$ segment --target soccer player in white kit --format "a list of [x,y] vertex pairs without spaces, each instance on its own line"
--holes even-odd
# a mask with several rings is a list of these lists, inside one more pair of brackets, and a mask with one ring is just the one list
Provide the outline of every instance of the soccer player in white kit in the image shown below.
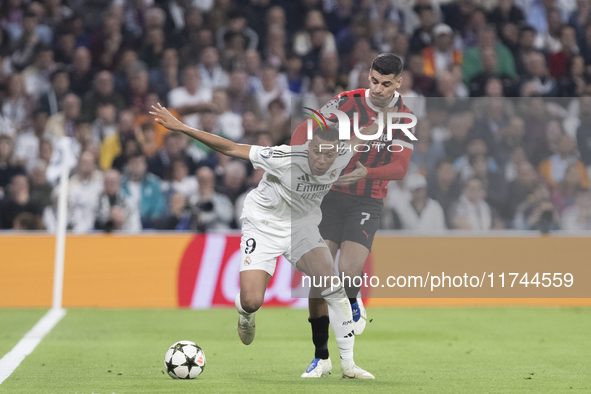
[[[191,128],[177,119],[165,108],[158,104],[150,113],[156,116],[156,121],[169,129],[182,132],[222,154],[251,161],[255,169],[261,168],[266,171],[257,188],[249,193],[244,204],[241,246],[240,291],[235,302],[239,314],[238,331],[241,341],[247,345],[253,341],[255,332],[255,312],[262,306],[267,285],[274,272],[277,258],[282,254],[298,270],[305,273],[312,278],[312,283],[322,283],[317,289],[328,304],[329,316],[335,335],[341,358],[343,378],[374,379],[373,375],[355,365],[353,358],[354,335],[352,313],[348,298],[342,287],[332,288],[330,278],[336,275],[331,254],[320,234],[318,228],[321,218],[320,203],[354,153],[350,147],[365,143],[355,135],[344,143],[338,140],[338,130],[332,127],[315,132],[313,138],[304,145],[267,147],[239,144],[207,132]],[[377,119],[375,124],[359,131],[363,134],[374,135],[378,129]],[[398,112],[395,107],[385,109],[383,113]]]

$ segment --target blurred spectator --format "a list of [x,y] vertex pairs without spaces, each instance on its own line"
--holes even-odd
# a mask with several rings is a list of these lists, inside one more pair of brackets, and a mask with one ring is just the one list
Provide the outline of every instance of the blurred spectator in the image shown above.
[[286,111],[286,107],[283,100],[276,98],[268,104],[269,114],[269,118],[268,129],[274,143],[274,144],[281,145],[290,139],[290,122],[289,115]]
[[17,71],[21,71],[33,63],[37,47],[41,38],[38,33],[37,29],[38,25],[38,17],[33,11],[26,11],[22,18],[22,32],[19,39],[14,44],[12,48],[11,57],[12,65]]
[[556,208],[551,201],[551,195],[550,188],[545,180],[540,180],[526,201],[519,206],[514,221],[514,228],[524,230],[537,230],[543,233],[547,233],[552,230],[559,230],[560,216]]
[[506,201],[506,194],[507,190],[505,181],[502,175],[497,172],[490,169],[489,160],[493,160],[492,159],[483,154],[477,154],[470,157],[469,162],[470,167],[475,177],[481,180],[484,189],[486,193],[486,202],[499,213],[502,210],[504,202]]
[[242,120],[240,116],[230,110],[228,95],[225,89],[216,89],[213,93],[212,101],[217,112],[217,120],[221,133],[226,137],[236,142],[242,138],[244,131],[242,127]]
[[159,147],[157,143],[157,134],[155,126],[158,123],[146,121],[141,126],[141,137],[140,135],[141,143],[141,149],[147,158],[151,158],[155,156]]
[[550,54],[555,54],[561,50],[561,31],[563,21],[562,18],[562,13],[558,8],[548,7],[546,10],[547,29],[537,29],[538,33],[535,40],[534,44],[537,49]]
[[263,71],[260,52],[254,50],[246,50],[244,58],[244,71],[247,73],[248,85],[247,91],[253,94],[263,89],[261,80],[262,78]]
[[96,32],[91,42],[89,47],[92,54],[92,63],[96,68],[105,70],[114,71],[118,58],[124,49],[124,40],[121,31],[120,18],[112,12],[111,12],[103,18],[102,30]]
[[478,231],[486,231],[495,228],[502,228],[502,224],[498,219],[494,211],[485,200],[486,196],[486,192],[482,182],[479,178],[472,178],[466,182],[462,194],[454,207],[451,214],[453,225],[455,229]]
[[422,5],[417,4],[414,8],[414,11],[417,15],[419,19],[419,27],[417,27],[412,36],[409,43],[409,51],[412,53],[416,53],[420,52],[425,48],[431,45],[432,39],[432,30],[435,25],[435,15],[433,8],[430,4]]
[[470,18],[470,16],[475,10],[475,0],[457,0],[459,1],[450,2],[446,4],[441,4],[440,7],[444,22],[456,31],[460,32],[463,31]]
[[509,223],[512,221],[519,206],[524,203],[529,195],[533,193],[538,179],[538,175],[532,164],[526,161],[519,165],[517,172],[517,176],[515,180],[511,181],[508,185],[507,197],[504,208],[500,212],[501,216]]
[[550,75],[547,67],[545,58],[541,53],[533,52],[526,57],[526,64],[527,74],[522,79],[520,91],[522,97],[540,96],[547,97],[555,97],[559,92],[558,85],[556,79]]
[[[320,62],[320,75],[324,78],[327,88],[327,90],[333,94],[337,94],[347,90],[349,83],[349,76],[341,72],[338,55],[336,52],[326,52],[321,55]],[[286,107],[291,108],[291,102]],[[289,93],[285,95],[289,98]]]
[[63,110],[63,99],[70,89],[70,85],[69,76],[65,68],[66,67],[59,67],[54,71],[52,73],[50,79],[51,87],[46,93],[40,96],[39,103],[39,109],[44,112],[48,113],[49,117],[54,115]]
[[83,96],[81,115],[81,119],[87,122],[93,122],[97,114],[97,107],[101,105],[110,104],[117,110],[120,111],[124,110],[126,107],[125,101],[121,95],[115,89],[113,77],[109,71],[101,71],[94,76],[94,88]]
[[[138,52],[138,59],[145,63],[148,69],[154,68],[160,64],[165,48],[165,34],[162,28],[154,27],[147,30],[144,41]],[[153,10],[159,10],[161,9],[155,8]]]
[[565,176],[567,168],[574,165],[578,171],[578,176],[582,187],[587,188],[589,187],[589,180],[587,172],[582,162],[578,160],[575,154],[575,147],[574,143],[568,135],[562,134],[559,140],[558,147],[558,152],[554,154],[540,164],[539,172],[548,180],[550,185],[554,186],[561,182]]
[[222,68],[219,62],[219,57],[217,49],[213,46],[205,47],[201,52],[201,61],[198,66],[200,73],[201,86],[203,89],[228,88],[229,80],[227,73]]
[[14,152],[15,161],[26,168],[29,173],[36,163],[39,157],[39,152],[40,142],[46,137],[45,133],[48,119],[47,113],[37,110],[33,115],[32,127],[21,133],[16,140]]
[[432,29],[433,38],[432,45],[427,46],[421,51],[424,58],[424,74],[428,76],[434,77],[440,74],[444,71],[448,71],[452,64],[462,64],[462,53],[453,47],[453,31],[447,24],[438,24]]
[[33,204],[43,209],[51,204],[51,195],[53,188],[51,184],[47,180],[46,175],[47,163],[40,160],[38,160],[29,172],[30,186],[30,197]]
[[74,137],[74,127],[80,116],[81,103],[79,97],[74,94],[67,94],[63,100],[63,110],[49,118],[46,129],[48,135],[57,138],[64,137],[62,136],[70,137]]
[[584,58],[581,56],[573,56],[569,68],[559,81],[560,87],[560,97],[575,97],[583,95],[585,93],[586,85],[585,62]]
[[19,132],[27,127],[28,127],[28,121],[34,109],[35,103],[35,98],[26,94],[25,87],[25,82],[22,74],[15,73],[10,76],[8,84],[8,94],[2,102],[2,115],[9,121],[11,126],[2,131],[6,134],[13,135],[14,132]]
[[29,184],[25,175],[20,174],[13,176],[8,187],[8,192],[4,199],[0,201],[0,229],[12,229],[15,223],[15,219],[22,213],[29,213],[40,218],[41,212],[41,208],[31,200],[29,192]]
[[35,62],[23,70],[22,74],[25,80],[25,91],[29,94],[38,97],[48,92],[51,87],[50,78],[56,67],[53,56],[53,51],[50,47],[38,46],[36,50]]
[[432,96],[435,88],[435,79],[424,74],[424,59],[422,55],[418,54],[411,54],[408,59],[407,66],[413,77],[413,89],[427,97],[428,96]]
[[170,197],[169,202],[168,213],[156,223],[156,228],[162,230],[173,230],[186,231],[190,229],[191,219],[192,215],[191,210],[187,203],[187,198],[183,193],[176,192]]
[[277,76],[278,76],[276,68],[272,66],[266,66],[263,72],[262,81],[263,89],[255,94],[258,102],[259,107],[262,111],[264,117],[269,117],[269,103],[278,98],[282,100],[288,113],[291,106],[291,97],[288,91],[281,89],[277,84]]
[[160,219],[165,211],[165,199],[162,193],[160,180],[153,174],[146,172],[147,168],[147,164],[145,156],[140,153],[131,157],[128,162],[125,177],[122,179],[121,188],[125,195],[131,198],[131,203],[132,209],[139,209],[143,229],[150,228],[154,228],[156,221]]
[[152,67],[149,71],[149,84],[158,95],[162,97],[166,97],[171,89],[176,89],[179,85],[179,59],[177,50],[174,48],[165,48],[163,51],[162,56],[158,65]]
[[183,149],[184,147],[184,135],[179,132],[170,132],[164,138],[164,147],[159,150],[155,156],[148,161],[148,171],[163,180],[171,180],[173,168],[172,166],[174,159],[182,159],[189,167],[189,172],[193,172],[195,170],[196,166],[192,160]]
[[515,0],[499,0],[495,8],[489,13],[488,18],[488,22],[500,27],[506,24],[510,23],[516,25],[523,23],[525,19],[523,11],[515,4]]
[[232,203],[235,203],[238,198],[246,189],[246,175],[247,175],[245,166],[242,162],[235,160],[231,160],[225,167],[225,172],[223,176],[223,182],[215,189],[229,198]]
[[565,171],[564,177],[562,181],[556,184],[552,191],[552,201],[559,212],[563,212],[565,208],[572,206],[575,202],[575,196],[578,190],[585,187],[582,186],[582,177],[580,173],[581,167],[575,164],[571,164]]
[[121,190],[121,178],[119,172],[115,170],[110,170],[104,173],[104,185],[103,190],[99,196],[94,216],[95,218],[94,229],[109,232],[116,230],[121,230],[129,232],[138,232],[142,230],[139,212],[137,205],[132,204],[129,197],[123,194]]
[[69,74],[71,90],[72,92],[81,97],[92,88],[92,84],[95,72],[92,67],[92,55],[88,48],[83,47],[79,47],[75,50],[71,69]]
[[113,104],[107,103],[96,105],[96,117],[92,125],[92,136],[94,144],[101,145],[106,138],[115,134],[117,127],[117,110]]
[[427,196],[427,181],[421,174],[409,174],[404,181],[405,186],[411,195],[411,199],[397,199],[394,208],[400,220],[403,230],[408,230],[422,232],[441,232],[446,229],[445,220],[445,216],[440,204]]
[[198,190],[198,194],[193,196],[190,202],[193,212],[193,216],[191,222],[191,229],[200,232],[205,232],[229,229],[233,216],[231,201],[225,195],[215,192],[215,177],[213,171],[207,167],[202,167],[197,172]]
[[488,152],[486,144],[481,138],[473,138],[468,143],[466,147],[465,154],[457,158],[454,162],[454,169],[459,175],[461,180],[465,181],[475,176],[475,172],[471,162],[476,156],[484,156],[485,170],[490,172],[499,173],[499,168],[494,158],[488,156]]
[[105,170],[111,168],[113,161],[121,152],[126,141],[132,139],[137,140],[137,135],[141,132],[135,126],[135,121],[133,112],[129,110],[124,110],[119,116],[118,126],[115,134],[106,137],[102,143],[100,159],[101,168]]
[[0,196],[6,193],[6,188],[10,183],[12,178],[17,175],[24,175],[26,172],[23,166],[16,164],[14,160],[14,144],[12,139],[9,135],[0,134]]
[[113,160],[111,168],[116,170],[121,173],[124,172],[127,165],[129,159],[134,156],[143,152],[138,141],[134,138],[129,138],[124,141],[122,148],[122,152]]
[[495,154],[494,149],[501,140],[502,128],[506,127],[509,121],[509,110],[505,107],[506,101],[505,99],[495,97],[489,99],[483,100],[484,110],[483,116],[477,120],[474,128],[477,136],[485,141],[488,148],[491,154]]
[[420,173],[425,177],[430,176],[434,172],[437,161],[445,156],[445,151],[442,143],[437,141],[433,141],[431,134],[431,123],[427,118],[418,121],[415,131],[415,135],[418,140],[415,145],[415,148],[411,157],[411,162],[417,164]]
[[102,191],[103,187],[103,174],[96,166],[96,158],[93,153],[86,151],[80,154],[80,156],[75,174],[71,177],[68,192],[69,208],[71,215],[72,230],[77,233],[85,233],[91,231],[94,227],[94,214],[97,204],[99,195]]
[[569,73],[574,56],[579,55],[579,49],[576,43],[576,35],[575,30],[572,26],[564,25],[560,29],[560,50],[555,52],[550,55],[549,63],[550,75],[557,80],[565,76]]
[[232,36],[236,33],[243,37],[246,42],[246,49],[257,49],[259,37],[253,29],[247,26],[247,19],[245,14],[240,10],[229,11],[227,15],[227,23],[216,31],[216,40],[220,53],[223,53]]
[[234,206],[234,215],[237,222],[237,227],[240,228],[241,226],[241,217],[245,199],[250,191],[258,186],[264,174],[264,170],[259,168],[254,170],[251,175],[247,179],[247,188],[236,200]]
[[[295,36],[293,40],[293,51],[300,56],[304,57],[314,50],[320,51],[322,49],[327,52],[332,52],[336,50],[336,43],[333,34],[326,30],[326,26],[324,18],[322,14],[319,10],[310,10],[306,16],[304,24],[305,30],[299,31]],[[305,69],[309,69],[306,65]]]
[[173,160],[171,165],[172,169],[170,182],[163,182],[163,191],[169,194],[181,193],[187,199],[198,193],[198,186],[196,177],[189,174],[189,168],[185,160],[178,158]]
[[238,70],[231,73],[228,90],[228,95],[230,99],[230,107],[233,112],[242,116],[247,112],[252,112],[258,120],[261,120],[263,116],[258,102],[256,97],[247,91],[247,76],[246,72]]
[[449,120],[449,124],[450,138],[444,141],[444,146],[446,155],[449,159],[454,160],[463,155],[466,150],[469,139],[469,126],[460,114],[453,114]]
[[586,230],[591,230],[591,193],[589,189],[579,188],[577,191],[574,205],[566,210],[563,214],[561,224],[562,222],[562,229],[571,231]]
[[499,127],[498,131],[499,141],[495,151],[495,157],[496,161],[505,172],[505,176],[507,180],[514,180],[517,169],[511,166],[512,156],[515,149],[522,146],[525,133],[525,124],[522,118],[517,116],[512,116],[509,120],[507,125]]
[[[177,108],[188,105],[200,104],[210,102],[212,98],[212,89],[201,87],[200,78],[200,72],[198,66],[187,66],[183,71],[183,85],[170,91],[168,97],[169,107]],[[199,124],[199,115],[195,114],[193,115],[184,116],[184,122],[191,127],[198,128]]]
[[147,67],[143,62],[138,61],[130,65],[127,69],[127,73],[129,82],[129,86],[124,95],[125,98],[128,104],[136,115],[142,113],[146,106],[147,97],[149,93],[149,81]]
[[467,49],[464,53],[462,65],[462,72],[463,80],[466,84],[475,76],[483,71],[482,52],[484,49],[491,48],[495,51],[498,62],[497,67],[495,71],[499,74],[505,74],[516,78],[515,64],[512,54],[508,48],[497,40],[496,32],[495,28],[491,26],[487,26],[479,31],[479,37],[478,46]]
[[428,182],[427,189],[428,196],[439,203],[443,209],[446,216],[446,224],[447,228],[453,228],[451,224],[450,209],[453,203],[454,203],[461,193],[461,184],[455,173],[452,162],[441,158],[436,165],[436,171],[432,179],[432,181]]
[[580,118],[580,125],[576,133],[577,144],[580,155],[580,159],[587,168],[590,169],[589,173],[591,174],[591,99],[585,98],[581,101]]
[[472,78],[469,82],[470,96],[473,97],[485,96],[486,85],[492,78],[496,78],[500,80],[502,84],[502,92],[503,96],[512,97],[516,95],[517,80],[512,76],[508,74],[497,74],[498,61],[496,53],[493,48],[486,48],[481,51],[483,71]]

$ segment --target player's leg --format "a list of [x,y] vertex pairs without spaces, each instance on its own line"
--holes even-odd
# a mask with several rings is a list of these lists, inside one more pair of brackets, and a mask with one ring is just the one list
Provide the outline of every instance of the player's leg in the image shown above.
[[341,358],[341,364],[343,371],[343,377],[351,378],[374,379],[373,375],[355,365],[353,355],[353,350],[355,338],[352,328],[353,322],[350,304],[343,288],[339,285],[333,286],[334,282],[329,278],[336,277],[332,257],[328,248],[324,247],[315,247],[304,254],[297,262],[296,268],[306,273],[311,279],[311,283],[320,290],[320,294],[326,301],[330,320],[333,324],[332,325]]
[[[308,320],[311,325],[313,343],[315,347],[315,351],[314,358],[307,369],[302,375],[302,377],[319,377],[326,373],[329,360],[329,354],[327,344],[329,336],[329,317],[327,304],[317,288],[311,287],[309,297],[309,316]],[[322,219],[318,229],[330,251],[334,260],[338,251],[344,223],[342,222],[343,216],[340,210],[340,193],[331,191],[324,198],[321,205]],[[323,362],[319,360],[328,360],[328,362]]]
[[237,329],[240,339],[245,345],[249,345],[254,340],[255,332],[255,312],[262,306],[267,286],[274,272],[277,258],[282,252],[282,248],[289,240],[287,236],[283,239],[270,237],[253,226],[246,220],[242,227],[240,274],[240,293],[236,296],[235,303],[239,316]]
[[[339,261],[339,272],[352,279],[363,275],[363,267],[371,250],[375,234],[379,227],[381,212],[383,208],[383,200],[368,197],[344,195],[343,201],[345,215]],[[363,305],[359,286],[355,286],[355,281],[346,280],[344,285],[351,304],[355,323],[355,334],[359,335],[364,331],[367,320],[367,314]]]
[[264,295],[271,276],[270,274],[263,270],[248,270],[240,272],[240,291],[235,300],[235,305],[239,313],[239,317],[237,329],[241,340],[245,345],[249,345],[254,340],[255,332],[255,312],[262,306],[264,299]]
[[369,249],[365,246],[356,242],[350,241],[344,241],[341,245],[341,253],[339,259],[339,271],[343,275],[352,279],[345,281],[344,288],[350,303],[355,324],[355,334],[359,335],[364,331],[367,321],[367,314],[362,301],[360,290],[360,286],[355,286],[361,281],[353,281],[354,277],[363,275],[362,269],[369,254]]
[[[302,375],[302,377],[320,377],[329,373],[332,369],[327,344],[329,337],[329,316],[327,302],[322,298],[320,288],[311,287],[309,297],[309,321],[311,325],[312,333],[312,338],[315,349],[314,358],[307,369]],[[338,250],[338,246],[335,242],[324,239],[333,257],[333,262]]]

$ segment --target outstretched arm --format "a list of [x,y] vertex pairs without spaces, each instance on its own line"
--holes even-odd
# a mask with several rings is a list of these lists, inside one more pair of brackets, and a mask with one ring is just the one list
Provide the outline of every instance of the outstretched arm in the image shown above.
[[155,121],[170,130],[179,131],[203,143],[212,149],[225,155],[248,160],[251,158],[249,156],[251,145],[239,144],[219,136],[200,130],[189,127],[176,118],[164,107],[159,102],[156,106],[152,106],[152,111],[149,113],[156,116]]

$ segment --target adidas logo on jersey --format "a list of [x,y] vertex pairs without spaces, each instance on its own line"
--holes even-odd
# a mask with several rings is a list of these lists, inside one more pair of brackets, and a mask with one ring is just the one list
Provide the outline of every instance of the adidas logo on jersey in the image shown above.
[[301,176],[296,179],[303,181],[310,182],[310,178],[308,174],[305,174]]

